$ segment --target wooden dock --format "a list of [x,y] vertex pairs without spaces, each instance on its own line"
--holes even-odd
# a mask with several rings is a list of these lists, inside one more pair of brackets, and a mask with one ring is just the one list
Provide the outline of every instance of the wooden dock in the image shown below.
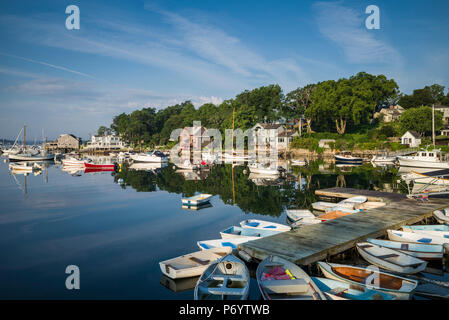
[[347,198],[359,195],[364,195],[371,201],[386,201],[386,206],[346,216],[318,224],[303,226],[297,229],[241,244],[239,248],[254,258],[261,260],[270,255],[276,255],[284,258],[299,265],[308,265],[342,252],[354,247],[357,242],[370,238],[375,238],[386,235],[386,229],[397,229],[404,225],[414,224],[432,216],[434,210],[441,209],[449,206],[449,198],[432,198],[425,202],[409,199],[403,194],[343,188],[328,188],[330,189],[316,190],[316,195],[339,198]]

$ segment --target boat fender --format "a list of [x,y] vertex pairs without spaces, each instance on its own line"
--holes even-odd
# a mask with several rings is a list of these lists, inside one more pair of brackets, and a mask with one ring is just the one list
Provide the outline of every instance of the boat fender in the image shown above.
[[287,270],[286,268],[285,272],[290,278],[291,279],[293,280],[296,279],[288,268]]

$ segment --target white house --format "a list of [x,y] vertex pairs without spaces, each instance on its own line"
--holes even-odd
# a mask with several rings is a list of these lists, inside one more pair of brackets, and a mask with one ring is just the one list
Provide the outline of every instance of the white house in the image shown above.
[[113,135],[97,136],[93,135],[91,140],[87,144],[87,148],[92,149],[118,149],[125,148],[128,146],[122,141],[121,141],[120,137]]
[[289,130],[287,129],[278,134],[278,149],[287,149],[290,143],[293,142],[294,137],[300,135],[294,130]]
[[445,124],[449,124],[449,106],[437,105],[439,106],[435,106],[435,111],[439,111],[443,113],[443,121]]
[[257,123],[253,128],[254,140],[254,144],[256,147],[257,141],[261,144],[265,144],[267,149],[271,146],[277,145],[277,149],[287,149],[290,143],[293,141],[294,137],[299,135],[296,131],[291,129],[287,129],[284,124],[278,123]]
[[419,146],[421,143],[421,138],[419,134],[414,131],[407,131],[401,138],[401,144],[405,145],[409,145],[409,147],[419,147]]
[[257,123],[252,129],[254,130],[254,145],[258,144],[256,139],[258,139],[259,144],[266,144],[267,148],[271,145],[275,145],[278,141],[278,136],[286,130],[284,125],[280,124],[261,123]]
[[387,108],[383,108],[378,112],[374,113],[374,118],[379,118],[377,117],[383,116],[383,122],[387,122],[385,123],[396,121],[400,118],[402,114],[405,110],[404,108],[398,105],[394,105],[396,106],[390,106]]

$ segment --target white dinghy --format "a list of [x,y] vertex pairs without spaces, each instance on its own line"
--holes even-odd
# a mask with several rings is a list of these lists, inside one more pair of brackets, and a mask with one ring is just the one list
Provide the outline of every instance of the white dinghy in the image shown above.
[[354,209],[354,203],[337,203],[331,202],[319,201],[312,203],[312,205],[313,209],[319,211],[326,211],[326,209],[331,208],[338,206],[350,209]]
[[394,300],[395,296],[388,294],[375,290],[366,288],[359,286],[355,286],[348,283],[331,279],[316,277],[312,277],[313,281],[327,297],[330,300]]
[[445,209],[433,211],[433,215],[440,224],[449,224],[449,208],[447,208]]
[[348,203],[355,204],[361,204],[366,202],[367,201],[367,197],[363,196],[356,196],[354,197],[348,198],[339,202],[338,204]]
[[256,276],[259,288],[263,298],[267,300],[327,300],[326,297],[312,280],[299,266],[282,258],[275,256],[269,256],[259,264],[256,271]]
[[292,227],[285,225],[272,222],[254,219],[247,219],[249,220],[244,220],[240,222],[241,227],[245,228],[258,229],[265,230],[286,231],[290,231]]
[[387,232],[389,239],[395,241],[412,243],[427,244],[431,244],[444,245],[445,243],[449,243],[449,238],[442,237],[425,234],[416,233],[412,232],[408,232],[393,230],[387,230]]
[[287,209],[286,212],[287,217],[292,221],[294,222],[300,219],[307,218],[315,218],[315,216],[310,210],[304,209]]
[[417,281],[398,276],[379,270],[373,270],[369,268],[323,262],[319,261],[318,265],[326,278],[346,282],[350,284],[376,290],[396,296],[396,299],[409,300],[411,297],[418,284]]
[[194,196],[186,198],[182,198],[182,204],[185,205],[196,206],[209,202],[213,195],[209,194],[199,194]]
[[259,239],[261,237],[237,237],[239,238],[234,238],[218,239],[208,240],[198,241],[197,243],[198,247],[202,250],[213,249],[211,248],[229,247],[233,249],[237,249],[239,244],[247,242],[253,240]]
[[327,213],[331,212],[338,211],[345,213],[353,214],[355,213],[362,212],[362,210],[360,209],[353,209],[338,205],[337,206],[326,208],[325,211]]
[[194,295],[194,300],[246,300],[248,296],[249,292],[250,276],[249,271],[244,262],[232,255],[228,255],[210,265],[201,276],[198,281],[195,288]]
[[449,238],[449,225],[417,225],[415,226],[404,226],[403,225],[402,230],[406,232],[411,232],[415,233],[426,234],[448,238]]
[[305,218],[301,218],[291,224],[292,229],[293,228],[296,228],[305,225],[311,225],[320,223],[324,222],[320,219],[316,218],[307,217]]
[[312,205],[313,209],[319,211],[325,211],[326,208],[328,208],[336,206],[338,204],[331,202],[320,201],[312,203]]
[[378,246],[378,245],[366,242],[361,242],[356,245],[359,254],[367,261],[381,268],[395,272],[407,274],[414,274],[422,271],[427,267],[427,262],[417,258],[389,248]]
[[382,247],[393,249],[420,259],[427,260],[439,260],[443,258],[443,245],[424,244],[410,243],[405,243],[394,241],[376,239],[368,238],[367,242],[375,244]]
[[175,279],[199,276],[206,270],[209,265],[221,258],[232,252],[232,248],[228,247],[223,247],[219,248],[215,248],[207,250],[198,251],[160,262],[159,263],[162,273],[170,278]]
[[220,232],[222,239],[237,238],[250,237],[248,238],[259,237],[259,238],[274,235],[280,233],[280,231],[276,231],[267,229],[266,230],[258,229],[243,228],[238,226],[231,226]]

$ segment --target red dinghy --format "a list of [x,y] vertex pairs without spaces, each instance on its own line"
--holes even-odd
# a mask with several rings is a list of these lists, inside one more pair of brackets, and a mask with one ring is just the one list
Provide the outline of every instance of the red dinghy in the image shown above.
[[86,169],[96,169],[104,171],[114,171],[115,169],[115,164],[94,164],[85,162],[84,164]]

